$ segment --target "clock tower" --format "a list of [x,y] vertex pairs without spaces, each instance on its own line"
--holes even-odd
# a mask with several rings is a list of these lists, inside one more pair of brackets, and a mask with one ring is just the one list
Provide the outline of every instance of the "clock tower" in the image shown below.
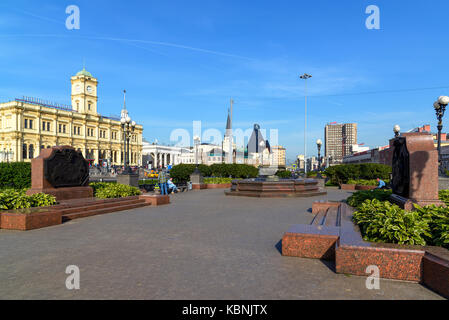
[[73,110],[85,114],[97,115],[97,104],[98,100],[97,91],[98,82],[96,78],[94,78],[90,72],[89,73],[84,67],[83,70],[77,73],[75,76],[71,77],[72,92],[71,97]]

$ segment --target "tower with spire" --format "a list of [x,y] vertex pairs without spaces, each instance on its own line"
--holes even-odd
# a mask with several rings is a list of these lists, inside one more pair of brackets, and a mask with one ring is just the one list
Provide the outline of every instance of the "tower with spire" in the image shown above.
[[233,102],[234,102],[231,98],[230,103],[230,109],[228,109],[228,115],[227,119],[225,135],[223,141],[223,154],[225,158],[225,163],[231,164],[234,163],[234,156],[233,158],[234,153],[235,145],[234,146],[232,127],[233,104]]

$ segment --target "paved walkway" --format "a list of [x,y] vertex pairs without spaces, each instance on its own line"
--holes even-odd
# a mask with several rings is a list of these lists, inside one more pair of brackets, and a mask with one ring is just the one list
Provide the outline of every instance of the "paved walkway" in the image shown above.
[[[301,199],[264,199],[233,197],[226,197],[222,190],[204,190],[173,195],[171,206],[148,207],[76,220],[62,225],[28,232],[0,231],[0,299],[442,299],[438,295],[418,284],[394,281],[381,281],[380,290],[366,290],[365,278],[335,274],[330,266],[318,260],[282,257],[276,246],[291,224],[311,222],[311,214],[306,212],[317,198]],[[68,265],[78,265],[81,273],[81,289],[70,291],[65,288],[65,270]],[[327,199],[338,200],[348,197],[348,192],[330,189]]]

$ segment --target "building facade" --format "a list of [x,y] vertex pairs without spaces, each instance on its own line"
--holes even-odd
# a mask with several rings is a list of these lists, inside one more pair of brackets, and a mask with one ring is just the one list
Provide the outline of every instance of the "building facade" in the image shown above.
[[276,162],[277,160],[277,165],[280,167],[286,167],[286,149],[282,146],[277,145],[279,146],[274,146],[272,147],[273,157],[273,162]]
[[325,157],[331,160],[332,163],[341,163],[344,157],[350,155],[351,153],[352,146],[357,144],[357,124],[355,123],[337,124],[339,123],[330,123],[325,126]]
[[[121,165],[123,161],[123,152],[124,146],[120,118],[105,117],[97,113],[98,97],[98,80],[84,69],[71,78],[71,106],[67,106],[44,101],[40,99],[25,97],[0,104],[0,161],[29,161],[39,155],[41,149],[48,148],[55,146],[69,145],[82,152],[85,158],[94,164],[100,164],[106,162],[111,165]],[[135,131],[130,140],[130,165],[134,166],[141,165],[142,153],[142,133],[144,128],[140,125],[136,125]]]

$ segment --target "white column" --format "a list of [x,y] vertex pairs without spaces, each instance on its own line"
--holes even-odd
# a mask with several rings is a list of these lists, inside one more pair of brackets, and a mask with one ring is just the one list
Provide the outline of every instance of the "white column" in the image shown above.
[[164,153],[164,167],[167,167],[167,153]]

